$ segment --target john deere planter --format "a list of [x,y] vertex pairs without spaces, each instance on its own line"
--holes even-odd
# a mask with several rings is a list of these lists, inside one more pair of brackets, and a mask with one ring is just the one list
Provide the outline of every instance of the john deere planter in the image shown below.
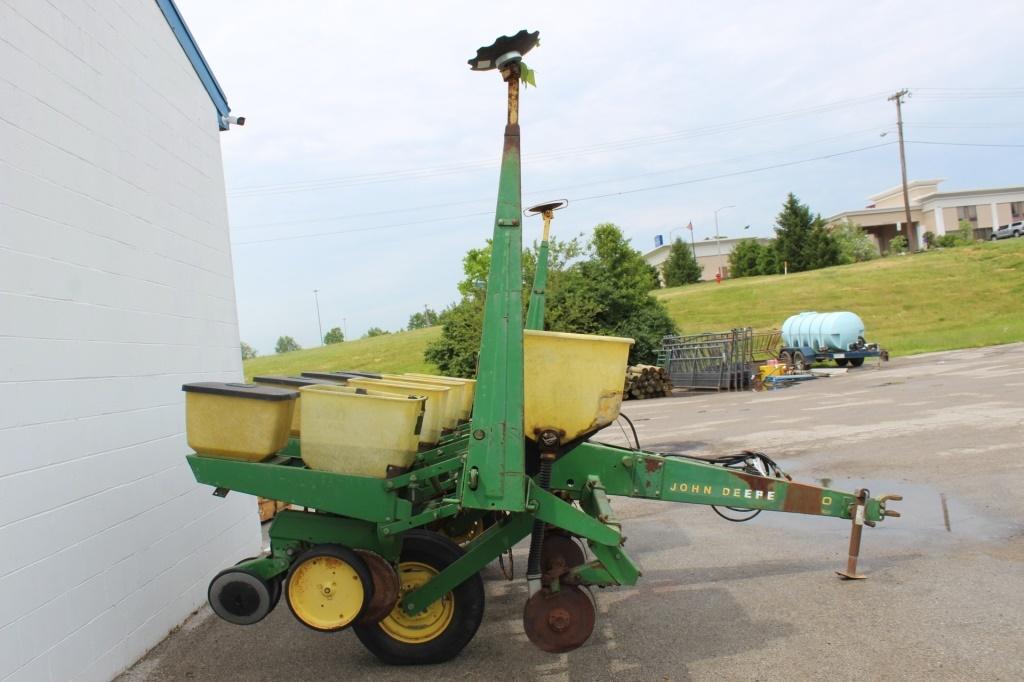
[[[477,380],[470,382],[418,375],[387,376],[350,372],[317,376],[317,381],[269,381],[263,386],[188,384],[189,462],[196,479],[222,496],[233,490],[291,503],[305,510],[280,512],[270,529],[270,552],[221,571],[210,584],[209,599],[217,615],[243,626],[263,619],[283,596],[295,618],[313,629],[328,632],[351,628],[369,651],[392,664],[438,663],[455,657],[473,638],[485,613],[481,569],[526,537],[530,537],[524,627],[530,640],[545,652],[566,652],[583,645],[596,625],[590,586],[633,586],[642,573],[626,552],[625,537],[609,502],[614,495],[704,505],[747,515],[763,510],[829,516],[852,521],[851,560],[843,576],[855,579],[861,527],[898,514],[885,508],[887,499],[793,482],[766,456],[751,452],[706,461],[590,442],[589,437],[618,418],[631,339],[543,332],[547,226],[525,326],[522,305],[519,85],[527,70],[521,59],[537,45],[539,34],[523,31],[480,49],[469,63],[473,71],[496,71],[506,85],[508,106]],[[532,207],[548,223],[561,201]],[[299,399],[302,416],[292,421]]]

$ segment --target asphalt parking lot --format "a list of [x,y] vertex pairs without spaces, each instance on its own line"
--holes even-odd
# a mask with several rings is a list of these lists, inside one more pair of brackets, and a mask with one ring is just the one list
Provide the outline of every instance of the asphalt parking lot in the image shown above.
[[[558,656],[536,650],[521,631],[526,547],[516,548],[516,582],[506,582],[495,565],[486,569],[487,611],[478,635],[454,662],[425,669],[388,668],[365,651],[351,632],[324,636],[297,623],[283,604],[264,621],[252,627],[229,626],[204,608],[120,679],[125,680],[311,680],[332,679],[419,680],[425,676],[450,679],[627,680],[1024,680],[1024,458],[1024,343],[1007,346],[916,356],[769,393],[703,394],[625,403],[623,411],[635,421],[644,449],[720,455],[747,448],[765,451],[798,480],[904,494],[905,501],[890,505],[904,514],[865,531],[860,568],[870,578],[857,582],[840,581],[832,571],[845,565],[849,522],[768,512],[746,524],[727,523],[703,507],[615,498],[612,502],[628,536],[626,547],[645,573],[637,587],[596,590],[598,621],[593,637],[580,650]],[[624,435],[614,426],[601,433],[604,440],[622,444]]]

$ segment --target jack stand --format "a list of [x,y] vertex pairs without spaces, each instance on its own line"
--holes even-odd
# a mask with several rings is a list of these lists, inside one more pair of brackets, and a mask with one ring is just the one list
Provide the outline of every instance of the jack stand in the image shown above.
[[857,572],[857,566],[859,555],[863,525],[875,526],[874,522],[865,520],[865,505],[868,498],[868,490],[859,488],[855,493],[857,500],[851,513],[852,523],[846,571],[836,571],[837,575],[846,580],[863,580],[867,577]]

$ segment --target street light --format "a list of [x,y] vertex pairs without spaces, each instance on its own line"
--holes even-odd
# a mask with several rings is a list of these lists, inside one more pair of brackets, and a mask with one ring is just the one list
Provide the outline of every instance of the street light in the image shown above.
[[731,208],[735,208],[734,204],[718,208],[714,212],[715,225],[716,247],[718,262],[718,273],[721,278],[723,271],[721,263],[721,254],[719,230],[718,218],[718,214],[721,210],[725,210]]
[[317,316],[320,345],[324,345],[324,335],[323,337],[321,318],[318,300],[318,288],[313,290]]

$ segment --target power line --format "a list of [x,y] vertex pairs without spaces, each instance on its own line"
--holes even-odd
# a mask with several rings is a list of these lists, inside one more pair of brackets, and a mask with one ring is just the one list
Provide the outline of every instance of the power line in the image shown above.
[[[575,203],[658,190],[765,171],[848,155],[894,144],[892,141],[878,144],[787,162],[715,175],[681,181],[575,198],[570,200]],[[418,221],[332,231],[299,235],[294,235],[232,243],[236,246],[296,240],[368,231],[397,228],[435,222],[482,216],[489,216],[493,214],[489,211],[455,216],[446,216]]]
[[908,144],[938,145],[947,146],[982,147],[1009,148],[1019,148],[1024,147],[1024,144],[1018,144],[1012,143],[1008,144],[1002,143],[962,143],[954,142],[932,141],[916,141],[906,140]]
[[[758,125],[788,120],[802,116],[830,111],[875,100],[877,93],[798,109],[759,116],[730,122],[668,132],[655,135],[629,138],[527,155],[523,159],[532,163],[557,160],[562,158],[621,150],[642,146],[666,143],[738,130]],[[493,158],[438,166],[395,170],[285,183],[234,187],[227,195],[234,197],[262,196],[342,187],[410,179],[428,178],[493,166]]]
[[[868,132],[876,132],[886,128],[884,124],[793,145],[778,147],[750,154],[701,162],[645,173],[615,177],[546,189],[532,190],[525,194],[532,196],[554,193],[596,185],[667,174],[715,164],[732,162],[805,147],[852,137]],[[494,201],[493,196],[472,199],[376,211],[354,213],[325,217],[285,220],[251,224],[233,225],[232,230],[237,231],[336,221],[448,207],[461,206]]]

